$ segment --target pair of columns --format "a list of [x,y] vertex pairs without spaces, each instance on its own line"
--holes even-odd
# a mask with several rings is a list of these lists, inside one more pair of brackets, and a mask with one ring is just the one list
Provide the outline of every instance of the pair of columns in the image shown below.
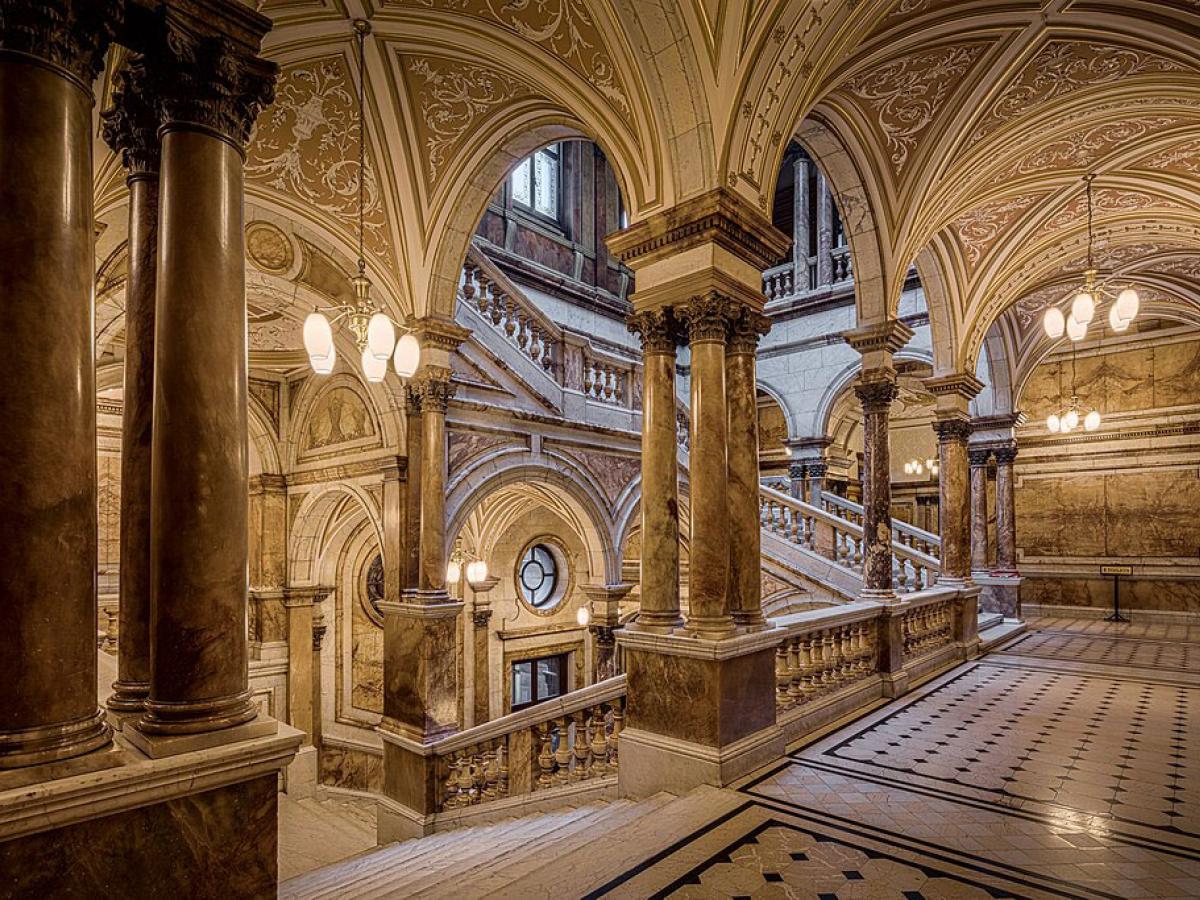
[[1014,481],[1013,467],[1017,452],[1015,441],[1001,446],[969,449],[971,500],[971,569],[976,572],[989,572],[989,542],[987,486],[989,458],[994,456],[996,467],[996,565],[992,573],[1000,575],[1013,575],[1017,574]]
[[[131,35],[154,43],[136,47],[105,123],[105,137],[122,155],[130,180],[130,268],[127,289],[126,381],[123,462],[121,627],[115,707],[142,715],[137,727],[146,733],[177,735],[226,728],[255,718],[247,682],[247,494],[246,323],[242,216],[244,148],[257,111],[271,100],[276,67],[255,55],[271,22],[247,9],[232,17],[202,17],[168,6],[152,28],[128,28]],[[0,414],[7,436],[0,449],[4,606],[20,648],[0,658],[0,677],[8,686],[0,707],[0,768],[36,764],[83,754],[107,743],[111,732],[96,701],[95,611],[96,542],[95,417],[91,88],[120,17],[117,3],[57,2],[59,16],[32,8],[5,15],[0,53],[0,239],[0,325],[8,339],[8,363],[0,377]]]
[[[680,629],[705,639],[723,639],[739,631],[766,627],[761,608],[758,453],[755,352],[759,338],[770,326],[759,311],[716,290],[633,314],[628,325],[642,340],[644,369],[642,474],[642,603],[636,630],[667,633]],[[679,586],[679,528],[675,388],[677,342],[686,342],[691,352],[691,420],[689,458],[691,560],[687,619],[681,616]]]
[[798,156],[794,163],[793,224],[793,246],[792,250],[796,289],[800,291],[828,286],[834,279],[832,251],[835,227],[835,208],[830,186],[823,174],[818,171],[816,179],[816,267],[813,284],[809,280],[809,250],[814,221],[809,218],[810,202],[809,177],[813,164],[806,156]]

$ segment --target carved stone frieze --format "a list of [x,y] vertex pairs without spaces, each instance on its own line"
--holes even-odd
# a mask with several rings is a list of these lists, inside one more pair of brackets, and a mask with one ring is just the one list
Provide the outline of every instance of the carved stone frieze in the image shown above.
[[158,172],[160,159],[159,122],[153,99],[149,93],[150,86],[143,58],[134,54],[119,73],[117,86],[112,95],[112,106],[102,114],[102,134],[107,146],[121,156],[123,166],[131,176],[154,174]]
[[11,0],[0,6],[0,53],[9,51],[32,56],[63,69],[89,89],[103,67],[105,54],[121,23],[125,4],[122,0]]

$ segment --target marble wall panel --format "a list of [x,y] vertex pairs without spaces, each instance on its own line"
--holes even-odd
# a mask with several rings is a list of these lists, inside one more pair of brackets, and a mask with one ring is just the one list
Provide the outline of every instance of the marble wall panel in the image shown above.
[[98,567],[101,572],[119,570],[120,556],[120,475],[121,461],[119,456],[106,454],[97,457],[98,545]]
[[364,749],[354,748],[336,744],[327,743],[320,748],[319,757],[319,776],[321,784],[360,791],[365,791],[378,793],[383,791],[383,759],[382,752],[374,753]]
[[1152,471],[1105,475],[1107,555],[1120,556],[1168,557],[1172,556],[1197,557],[1200,553],[1200,482],[1195,471]]
[[[1029,604],[1110,609],[1113,601],[1112,579],[1098,576],[1090,578],[1046,578],[1028,575],[1020,586],[1021,604]],[[1188,580],[1121,578],[1121,609],[1141,609],[1200,614],[1200,582]]]
[[383,629],[370,619],[360,602],[354,602],[352,615],[351,690],[351,704],[358,709],[380,714],[383,712],[383,652],[384,636]]
[[1160,407],[1200,403],[1200,341],[1164,345],[1154,349],[1154,405]]
[[1106,508],[1104,479],[1089,475],[1028,478],[1019,479],[1015,494],[1018,541],[1018,547],[1026,556],[1106,556]]

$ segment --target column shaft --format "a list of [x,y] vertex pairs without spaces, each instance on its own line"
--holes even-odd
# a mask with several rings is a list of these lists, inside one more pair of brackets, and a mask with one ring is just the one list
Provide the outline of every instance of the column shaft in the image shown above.
[[822,494],[824,490],[824,481],[828,466],[823,462],[813,462],[806,465],[809,478],[808,484],[809,494],[807,501],[810,505],[820,508],[822,504]]
[[0,769],[33,764],[79,755],[108,743],[111,734],[96,700],[96,642],[97,490],[93,314],[92,95],[79,74],[11,52],[53,17],[21,34],[20,10],[0,22],[0,245],[0,334],[4,334],[5,364],[0,375],[0,419],[5,433],[0,448],[0,598],[10,645],[0,655]]
[[967,449],[967,441],[972,430],[968,421],[958,418],[947,418],[934,422],[939,444],[939,494],[941,517],[941,580],[960,582],[969,581],[971,568],[971,505]]
[[1016,533],[1013,465],[1017,450],[1015,446],[995,450],[997,468],[996,493],[997,543],[997,570],[1002,573],[1013,573],[1017,572],[1016,557]]
[[727,405],[729,528],[727,532],[730,550],[729,606],[735,625],[756,630],[767,625],[761,609],[761,532],[760,525],[756,361],[755,354],[759,336],[769,331],[770,323],[765,317],[746,309],[741,311],[733,326],[725,358]]
[[809,265],[811,236],[809,185],[810,162],[805,156],[798,156],[794,163],[793,216],[793,257],[795,288],[796,292],[808,290],[812,287],[809,276]]
[[987,463],[990,453],[986,450],[969,450],[971,505],[971,567],[974,572],[982,572],[987,570],[988,564],[987,477]]
[[817,236],[817,249],[816,278],[818,288],[831,284],[833,280],[832,252],[833,244],[833,202],[829,184],[823,175],[818,175]]
[[638,620],[631,626],[639,630],[667,632],[681,625],[679,589],[679,531],[675,386],[676,364],[676,325],[669,311],[660,309],[634,315],[629,322],[630,329],[640,334],[643,346],[644,376],[642,422],[642,485],[641,518],[642,525],[641,604]]
[[445,415],[448,401],[453,393],[448,371],[428,372],[420,384],[421,395],[421,422],[422,452],[420,486],[420,529],[419,588],[423,591],[444,591],[446,586],[445,509],[445,489],[447,474]]
[[[404,522],[403,557],[401,567],[402,588],[407,591],[419,588],[420,578],[421,512],[422,428],[420,393],[414,386],[410,385],[406,387],[406,447],[407,459],[404,498]],[[399,600],[399,595],[394,597],[387,594],[385,584],[385,597],[390,600]]]
[[870,598],[891,598],[893,594],[893,559],[891,545],[889,416],[890,405],[897,392],[893,374],[874,374],[869,378],[864,375],[854,389],[863,406],[864,418],[863,502],[864,512],[864,563],[863,572],[864,596]]
[[728,488],[727,398],[725,376],[726,339],[730,314],[729,303],[716,293],[693,299],[681,312],[686,317],[691,355],[691,436],[689,460],[691,515],[688,628],[704,638],[721,638],[732,632],[733,624],[729,603],[730,550],[730,514]]

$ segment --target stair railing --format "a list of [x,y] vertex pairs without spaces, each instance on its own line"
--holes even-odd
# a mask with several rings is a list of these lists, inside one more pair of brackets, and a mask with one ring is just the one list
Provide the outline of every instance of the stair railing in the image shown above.
[[[927,555],[940,558],[941,541],[940,536],[893,518],[891,524],[893,541],[907,546]],[[863,506],[829,492],[821,492],[821,506],[828,512],[861,525],[863,520]]]

